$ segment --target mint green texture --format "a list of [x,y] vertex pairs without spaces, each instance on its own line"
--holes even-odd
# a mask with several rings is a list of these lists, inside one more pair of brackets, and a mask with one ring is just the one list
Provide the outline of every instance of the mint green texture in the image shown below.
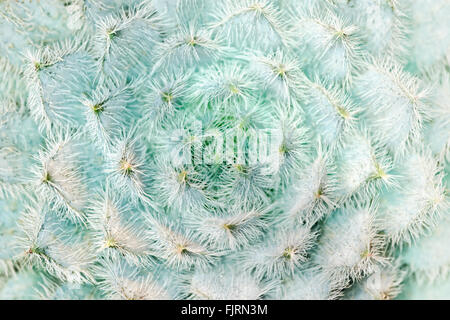
[[450,204],[450,1],[442,0],[39,0],[0,1],[0,299],[450,299]]

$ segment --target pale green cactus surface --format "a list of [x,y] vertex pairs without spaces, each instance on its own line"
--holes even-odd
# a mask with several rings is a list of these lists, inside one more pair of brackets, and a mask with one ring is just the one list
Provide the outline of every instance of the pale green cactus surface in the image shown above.
[[16,0],[4,0],[0,2],[0,299],[417,299],[450,299],[450,0]]

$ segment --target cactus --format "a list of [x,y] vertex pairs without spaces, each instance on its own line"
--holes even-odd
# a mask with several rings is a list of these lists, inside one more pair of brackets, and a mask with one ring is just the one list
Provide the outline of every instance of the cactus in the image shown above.
[[445,0],[228,0],[213,3],[207,0],[79,0],[0,1],[0,245],[0,299],[450,299],[449,213],[450,159],[450,4]]

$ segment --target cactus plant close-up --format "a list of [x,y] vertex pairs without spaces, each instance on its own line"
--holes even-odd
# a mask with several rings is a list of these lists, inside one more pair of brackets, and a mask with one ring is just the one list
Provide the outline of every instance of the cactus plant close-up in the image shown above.
[[323,300],[450,299],[450,0],[4,0],[0,2],[0,300],[206,299],[219,300]]

